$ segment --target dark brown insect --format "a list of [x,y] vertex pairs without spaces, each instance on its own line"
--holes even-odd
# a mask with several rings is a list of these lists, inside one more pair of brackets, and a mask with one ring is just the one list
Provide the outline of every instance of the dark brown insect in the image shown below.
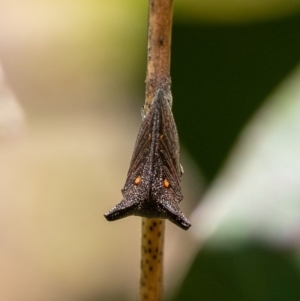
[[144,118],[138,135],[124,188],[122,189],[123,199],[120,203],[104,215],[108,221],[112,221],[133,215],[150,218],[163,218],[168,219],[183,229],[187,230],[191,225],[181,211],[178,205],[183,198],[180,186],[180,179],[182,175],[182,169],[179,160],[179,143],[177,131],[171,109],[172,101],[171,91],[165,88],[160,88],[157,92],[152,104],[149,112]]

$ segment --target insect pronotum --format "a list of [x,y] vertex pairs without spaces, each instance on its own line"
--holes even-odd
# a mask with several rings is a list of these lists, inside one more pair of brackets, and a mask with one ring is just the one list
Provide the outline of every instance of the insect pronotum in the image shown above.
[[183,197],[181,192],[180,181],[183,171],[179,161],[179,141],[176,126],[171,109],[172,103],[172,98],[170,88],[163,86],[157,90],[149,112],[143,119],[139,133],[136,142],[125,185],[122,190],[123,200],[108,212],[104,215],[108,221],[112,221],[133,215],[150,218],[161,218],[168,219],[178,226],[186,230],[192,225],[190,223],[180,210],[179,204]]

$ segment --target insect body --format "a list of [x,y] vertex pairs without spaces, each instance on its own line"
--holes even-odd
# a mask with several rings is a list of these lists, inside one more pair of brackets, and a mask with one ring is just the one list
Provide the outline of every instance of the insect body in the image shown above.
[[104,215],[109,222],[132,215],[135,215],[150,218],[166,218],[180,227],[187,230],[191,225],[179,208],[179,204],[183,197],[181,193],[180,183],[180,179],[182,175],[182,168],[179,161],[179,144],[177,130],[171,109],[172,99],[169,89],[161,88],[157,91],[149,112],[144,118],[138,135],[124,188],[122,189],[123,199],[120,203]]

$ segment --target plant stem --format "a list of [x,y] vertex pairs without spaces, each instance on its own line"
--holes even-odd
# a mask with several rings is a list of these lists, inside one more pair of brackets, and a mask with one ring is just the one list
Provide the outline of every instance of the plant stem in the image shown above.
[[163,85],[170,85],[170,55],[171,39],[172,17],[172,0],[149,0],[149,12],[148,35],[148,49],[147,66],[145,107],[144,108],[146,114],[149,110],[157,89]]
[[[146,115],[149,111],[156,92],[158,88],[165,85],[170,86],[170,54],[171,38],[172,16],[172,0],[149,0],[148,46],[147,70],[146,83],[146,93],[144,111]],[[159,219],[154,219],[142,218],[141,262],[140,285],[140,292],[139,301],[158,301],[162,300],[163,290],[163,248],[164,240],[165,220]]]
[[140,286],[140,301],[158,301],[162,299],[163,287],[163,248],[164,240],[165,220],[161,219],[154,219],[142,218],[142,233],[141,256],[141,263]]

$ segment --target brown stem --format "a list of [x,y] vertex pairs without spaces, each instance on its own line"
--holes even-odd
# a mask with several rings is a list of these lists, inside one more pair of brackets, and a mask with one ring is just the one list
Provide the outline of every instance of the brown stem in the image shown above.
[[140,301],[159,301],[162,299],[163,291],[163,248],[164,240],[165,220],[161,219],[154,219],[142,218],[142,230],[141,261],[140,288]]
[[149,0],[149,12],[148,35],[148,54],[147,65],[146,88],[145,113],[148,113],[156,91],[158,87],[165,85],[170,86],[170,55],[171,39],[172,17],[172,0]]
[[[146,81],[146,96],[145,100],[144,113],[148,113],[156,92],[160,87],[165,86],[170,87],[170,56],[171,38],[172,16],[172,0],[149,0],[148,46],[147,72]],[[140,290],[139,301],[158,301],[162,300],[163,290],[163,247],[164,239],[165,221],[161,219],[154,219],[142,218],[142,236],[141,259]]]

